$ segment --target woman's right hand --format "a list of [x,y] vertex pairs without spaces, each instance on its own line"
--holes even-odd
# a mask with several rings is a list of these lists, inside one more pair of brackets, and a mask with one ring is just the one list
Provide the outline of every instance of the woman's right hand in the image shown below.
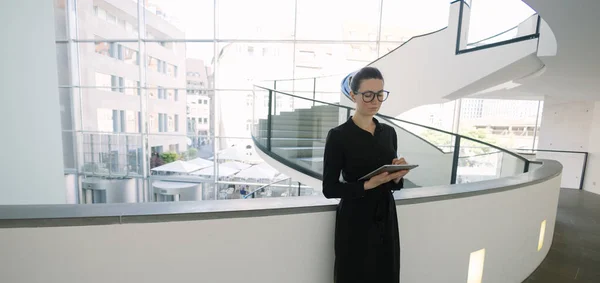
[[365,181],[364,186],[365,190],[370,190],[375,188],[381,185],[391,181],[397,178],[398,178],[404,174],[404,170],[402,170],[391,174],[387,172],[384,172],[378,175],[374,176],[366,182]]

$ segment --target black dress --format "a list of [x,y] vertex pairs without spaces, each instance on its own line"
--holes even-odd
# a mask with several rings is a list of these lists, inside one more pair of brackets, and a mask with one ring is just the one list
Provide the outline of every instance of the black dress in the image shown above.
[[[364,181],[356,181],[361,177],[383,165],[392,163],[393,159],[397,157],[397,138],[395,130],[391,127],[380,123],[375,119],[376,128],[373,135],[357,126],[350,118],[347,122],[329,131],[326,142],[324,155],[323,192],[327,198],[341,198],[337,211],[335,233],[335,254],[334,283],[347,283],[351,282],[362,283],[372,282],[383,283],[399,282],[400,260],[400,248],[396,209],[392,191],[402,189],[403,180],[397,184],[392,181],[368,191],[364,191]],[[341,171],[344,181],[339,180]]]

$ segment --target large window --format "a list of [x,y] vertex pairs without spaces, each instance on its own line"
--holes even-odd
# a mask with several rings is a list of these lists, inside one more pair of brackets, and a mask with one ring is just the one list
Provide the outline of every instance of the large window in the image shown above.
[[[277,85],[278,89],[304,95],[316,90],[316,98],[333,102],[338,99],[341,76],[364,66],[395,47],[410,36],[444,27],[447,23],[448,1],[435,1],[426,5],[413,0],[322,1],[310,0],[130,0],[115,1],[94,0],[60,0],[55,2],[57,52],[64,140],[65,154],[65,167],[80,174],[130,176],[144,180],[148,188],[152,187],[150,179],[168,174],[151,170],[163,164],[179,160],[191,160],[198,157],[209,159],[220,153],[216,160],[226,162],[222,157],[235,153],[261,159],[253,152],[251,135],[255,123],[263,117],[268,105],[263,92],[253,93],[253,85],[264,81],[281,80]],[[196,182],[207,183],[203,198],[213,198],[238,185],[230,183],[234,176],[216,167],[216,175],[210,170],[194,176]],[[279,96],[274,104],[278,111],[292,111],[301,101]],[[407,31],[400,26],[408,23],[412,25]],[[148,191],[143,200],[153,201]],[[311,77],[328,75],[315,81]],[[221,197],[232,198],[232,193]]]

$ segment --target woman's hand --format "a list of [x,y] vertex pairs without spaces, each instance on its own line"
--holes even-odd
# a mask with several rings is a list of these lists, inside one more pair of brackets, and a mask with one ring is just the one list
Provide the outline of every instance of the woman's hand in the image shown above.
[[378,175],[374,176],[364,183],[364,186],[365,190],[370,190],[375,188],[382,184],[384,184],[390,182],[390,181],[398,179],[398,181],[405,175],[404,171],[409,171],[407,170],[402,170],[391,174],[387,172],[384,172]]
[[[403,177],[410,171],[408,170],[402,170],[395,173],[400,173],[398,177],[393,179],[396,184],[398,184]],[[400,159],[395,158],[392,162],[393,165],[398,165],[407,164],[407,163],[404,158],[400,158]]]

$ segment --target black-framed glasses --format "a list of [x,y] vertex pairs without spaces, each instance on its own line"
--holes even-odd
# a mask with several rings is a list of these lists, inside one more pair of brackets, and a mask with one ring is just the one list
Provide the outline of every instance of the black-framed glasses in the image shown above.
[[357,92],[354,94],[361,95],[364,102],[368,103],[372,101],[377,97],[377,98],[379,102],[383,102],[387,99],[389,95],[389,91],[383,90],[382,90],[378,92],[369,91],[361,92]]

